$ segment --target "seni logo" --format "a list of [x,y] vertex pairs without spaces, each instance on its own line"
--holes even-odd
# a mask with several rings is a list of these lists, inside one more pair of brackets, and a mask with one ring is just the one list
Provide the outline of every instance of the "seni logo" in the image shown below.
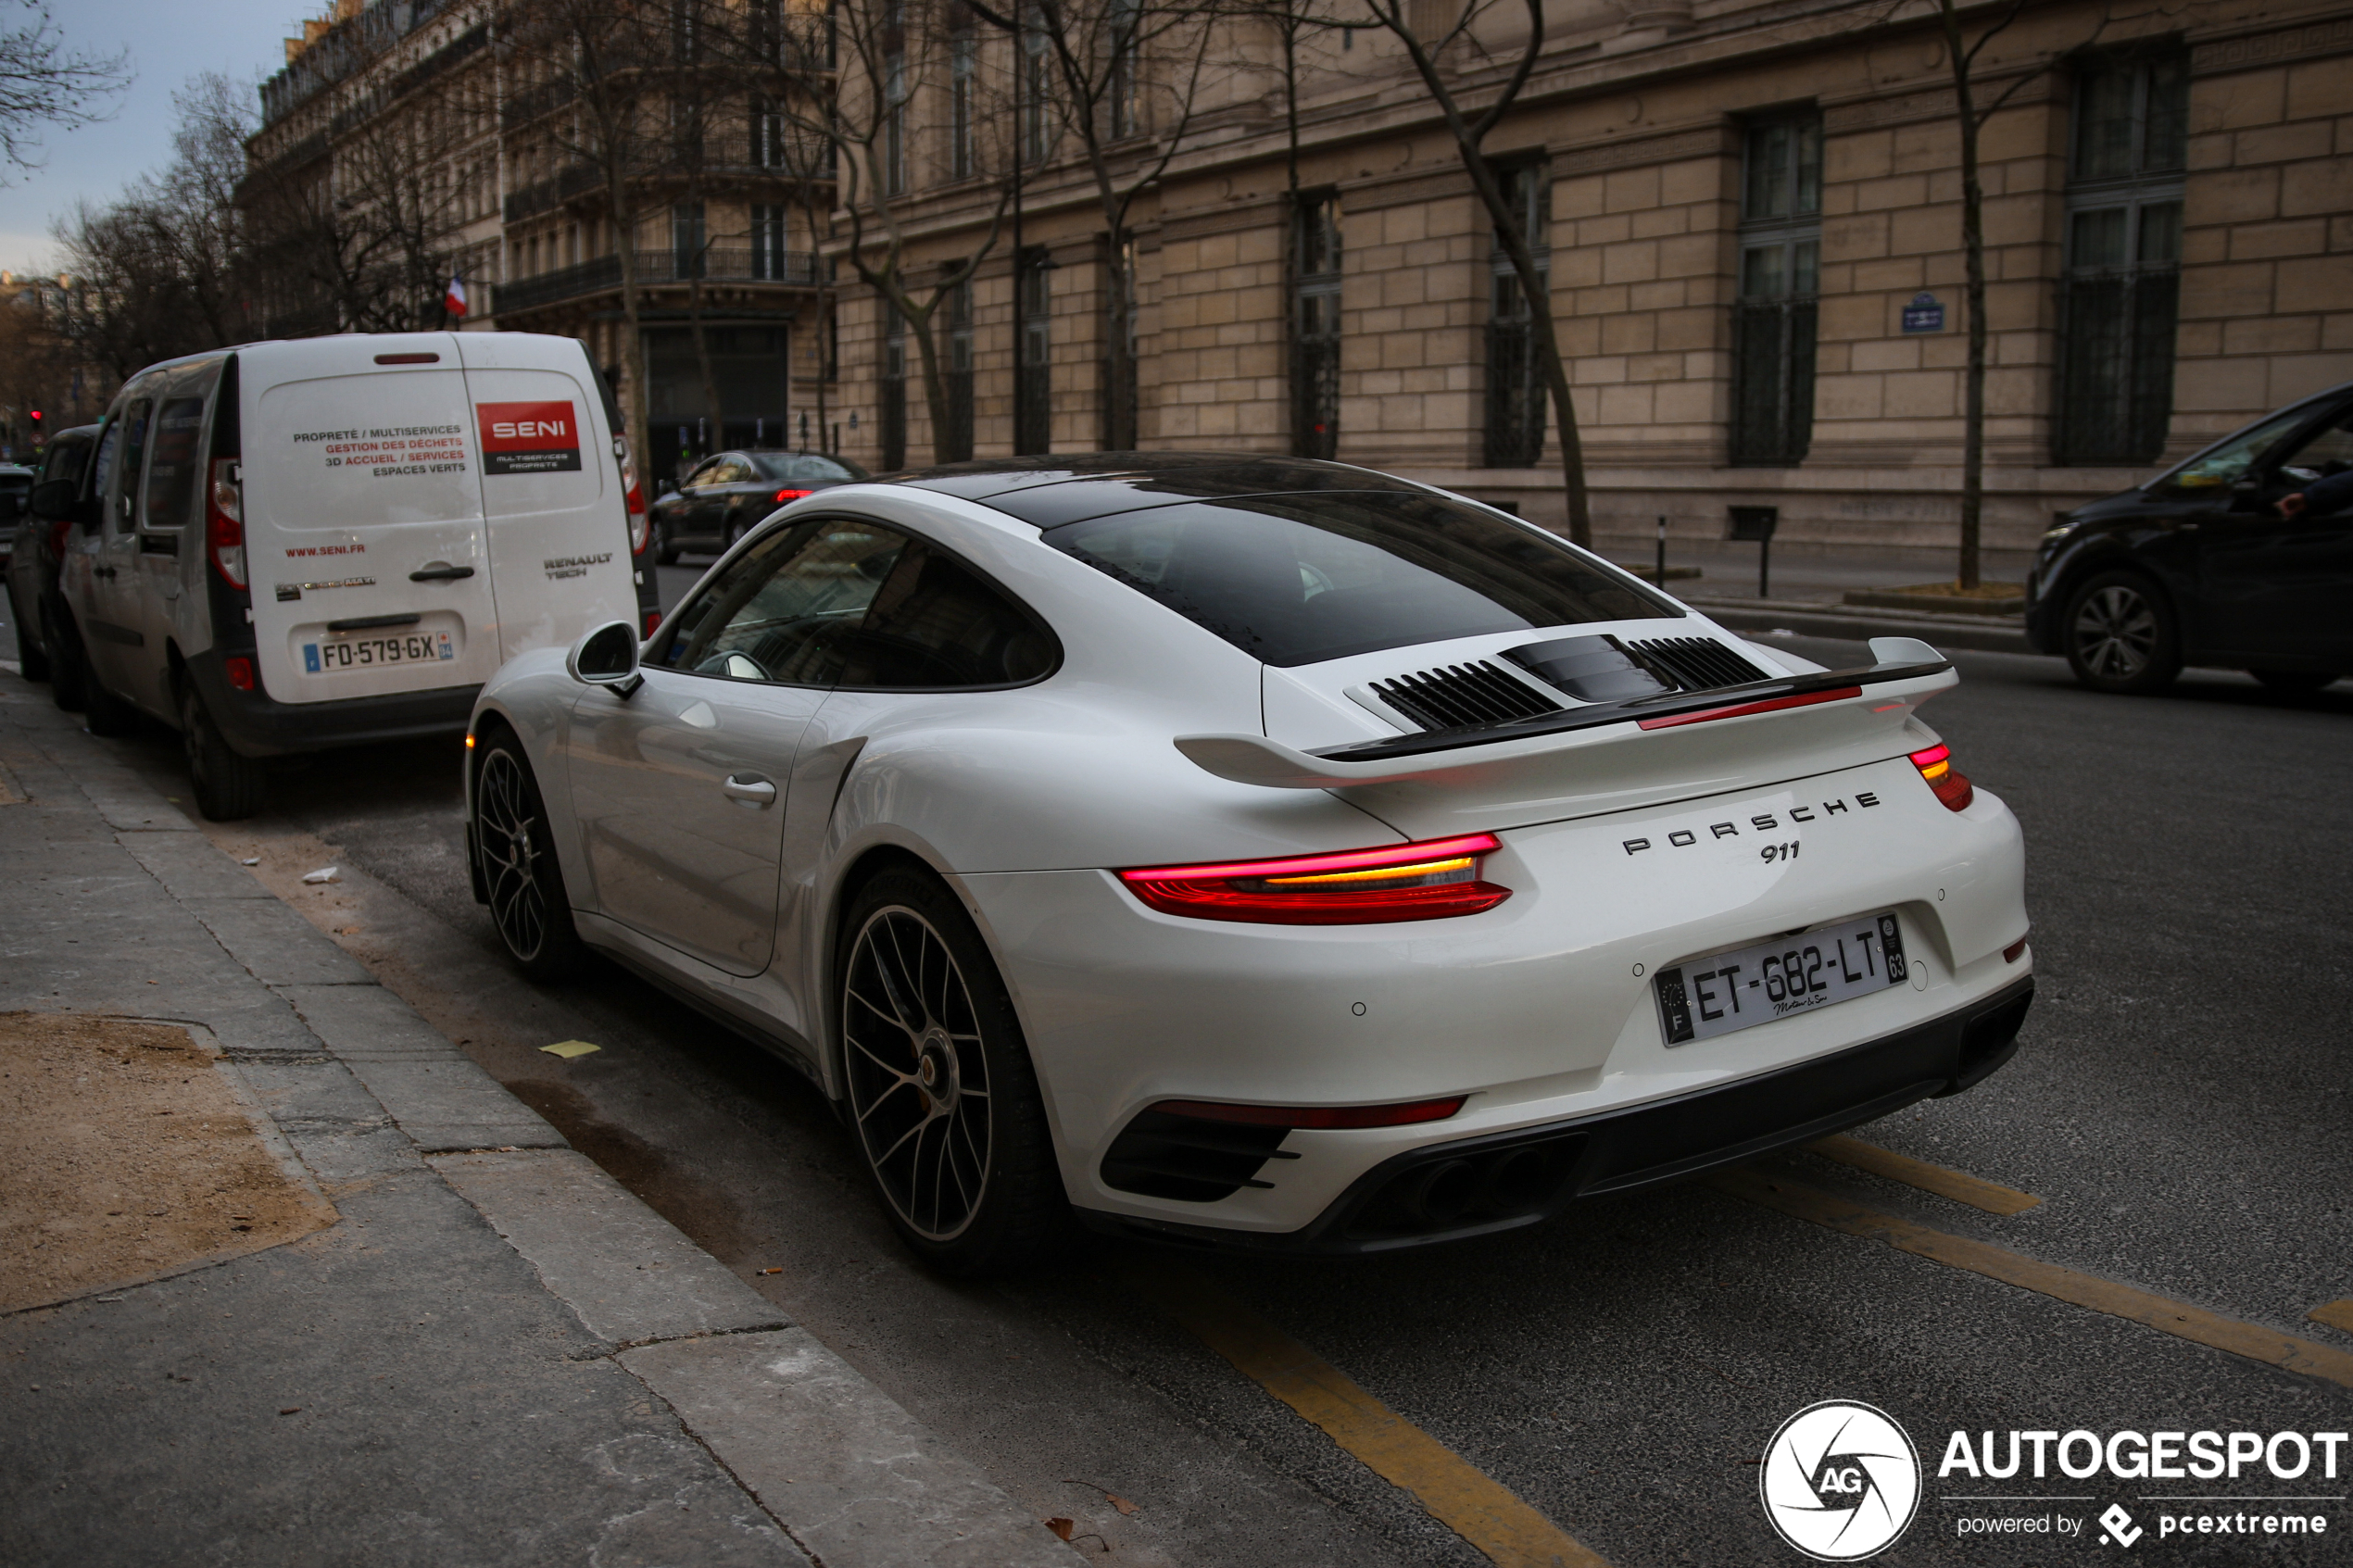
[[1816,1561],[1843,1562],[1871,1557],[1894,1542],[1913,1520],[1921,1494],[1921,1471],[1916,1449],[1901,1426],[1877,1408],[1851,1401],[1829,1400],[1807,1407],[1786,1421],[1768,1443],[1759,1473],[1760,1497],[1768,1518],[1787,1544]]
[[579,470],[581,467],[579,427],[573,405],[568,401],[484,403],[476,407],[485,474],[492,475]]

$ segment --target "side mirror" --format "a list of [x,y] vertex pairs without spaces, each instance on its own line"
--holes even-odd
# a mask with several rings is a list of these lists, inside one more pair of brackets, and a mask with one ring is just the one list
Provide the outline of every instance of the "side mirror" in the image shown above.
[[644,682],[639,671],[639,645],[635,626],[626,621],[608,623],[585,633],[569,650],[565,668],[573,679],[585,684],[608,687],[621,699],[627,700]]
[[31,491],[26,504],[33,517],[49,521],[69,521],[74,517],[76,482],[69,479],[55,479],[38,483]]

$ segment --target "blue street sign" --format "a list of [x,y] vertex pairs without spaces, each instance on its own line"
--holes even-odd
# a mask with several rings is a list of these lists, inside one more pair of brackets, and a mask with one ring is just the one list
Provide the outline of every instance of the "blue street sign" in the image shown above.
[[1904,333],[1941,332],[1944,327],[1944,307],[1931,292],[1920,292],[1903,308],[1901,330]]

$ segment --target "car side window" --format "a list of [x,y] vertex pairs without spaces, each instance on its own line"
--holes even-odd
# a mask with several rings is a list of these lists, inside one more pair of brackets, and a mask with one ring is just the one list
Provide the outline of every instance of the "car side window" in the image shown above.
[[748,466],[739,460],[726,458],[721,460],[702,481],[704,484],[714,485],[740,483],[750,481],[753,477]]
[[2163,487],[2175,494],[2209,495],[2235,484],[2263,461],[2274,445],[2311,416],[2309,408],[2271,418],[2193,459],[2168,478]]
[[2279,470],[2283,483],[2305,485],[2353,467],[2353,409],[2347,409],[2285,458]]
[[676,629],[648,662],[698,674],[809,686],[932,690],[1017,684],[1046,675],[1058,660],[1059,647],[1041,623],[963,563],[937,546],[875,523],[827,518],[762,542],[709,584],[678,616]]
[[721,482],[715,477],[725,459],[719,458],[714,458],[707,460],[691,472],[682,485],[681,489],[691,489]]
[[113,533],[127,533],[131,531],[132,500],[138,494],[150,423],[152,401],[144,397],[130,402],[118,423],[120,433],[111,481],[107,487],[105,509],[108,531]]
[[203,396],[182,396],[165,399],[156,414],[153,447],[146,465],[140,525],[146,530],[174,530],[185,526],[202,460],[199,445],[206,405]]

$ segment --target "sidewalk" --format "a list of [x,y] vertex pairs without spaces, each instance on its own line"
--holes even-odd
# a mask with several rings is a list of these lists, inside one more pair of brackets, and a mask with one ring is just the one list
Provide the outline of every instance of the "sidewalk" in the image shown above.
[[[869,1383],[598,1169],[200,833],[36,688],[0,674],[0,954],[8,1158],[0,1183],[9,1242],[0,1264],[0,1561],[16,1563],[809,1564],[1066,1564],[1071,1551]],[[81,1167],[31,1171],[28,1148],[82,1148]]]

